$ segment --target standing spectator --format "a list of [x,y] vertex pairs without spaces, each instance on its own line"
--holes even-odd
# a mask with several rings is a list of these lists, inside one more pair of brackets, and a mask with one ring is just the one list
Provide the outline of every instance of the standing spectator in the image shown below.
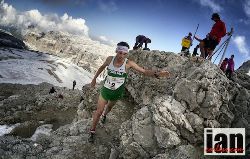
[[76,85],[76,81],[74,79],[73,84],[73,91]]
[[182,47],[181,52],[184,52],[186,57],[187,55],[188,57],[189,51],[190,46],[192,46],[192,34],[190,31],[187,37],[186,35],[182,40],[182,44],[181,42]]
[[211,59],[212,55],[213,52],[216,47],[220,42],[222,37],[224,37],[226,34],[226,28],[225,24],[220,18],[219,14],[217,13],[213,13],[211,18],[215,23],[212,28],[210,32],[205,39],[202,40],[199,45],[200,45],[201,57],[206,58],[205,52],[206,54],[206,51],[208,55],[208,59]]
[[198,45],[194,48],[192,56],[194,57],[198,55],[197,50],[198,52],[199,45]]
[[232,76],[232,74],[234,71],[234,55],[231,55],[231,57],[228,61],[228,65],[226,71],[226,75],[230,80]]

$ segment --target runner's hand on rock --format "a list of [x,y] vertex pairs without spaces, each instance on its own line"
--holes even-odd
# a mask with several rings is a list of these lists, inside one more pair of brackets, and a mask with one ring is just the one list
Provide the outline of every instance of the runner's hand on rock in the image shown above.
[[91,87],[95,87],[96,83],[96,79],[94,78],[91,83]]
[[170,73],[168,71],[164,70],[160,71],[159,71],[155,73],[155,77],[157,78],[162,77],[169,77],[170,75]]

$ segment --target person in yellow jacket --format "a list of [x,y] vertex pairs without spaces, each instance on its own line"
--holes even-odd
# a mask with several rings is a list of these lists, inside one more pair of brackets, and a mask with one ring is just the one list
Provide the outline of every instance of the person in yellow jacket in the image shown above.
[[192,47],[192,34],[190,31],[187,37],[186,35],[182,40],[182,45],[181,43],[182,47],[181,52],[185,52],[185,55],[189,54],[189,49],[191,45]]

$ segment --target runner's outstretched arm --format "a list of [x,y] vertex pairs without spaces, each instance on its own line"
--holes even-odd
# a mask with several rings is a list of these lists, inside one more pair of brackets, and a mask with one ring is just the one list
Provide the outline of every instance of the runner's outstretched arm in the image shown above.
[[163,73],[167,75],[165,76],[169,76],[171,74],[167,71],[161,71],[147,70],[139,66],[133,61],[129,60],[127,64],[128,64],[128,68],[132,68],[139,72],[140,72],[147,76],[151,76],[152,78],[152,76],[159,77],[161,73],[162,74]]
[[102,65],[103,66],[100,66],[95,75],[91,83],[91,87],[94,87],[96,83],[96,79],[100,74],[106,67],[107,66],[108,66],[112,59],[112,56],[109,56]]
[[195,39],[200,42],[203,40],[198,38],[199,37],[194,36]]

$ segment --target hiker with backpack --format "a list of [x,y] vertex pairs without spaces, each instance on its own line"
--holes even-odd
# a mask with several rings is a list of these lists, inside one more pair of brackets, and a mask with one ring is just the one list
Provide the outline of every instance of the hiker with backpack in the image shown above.
[[[104,83],[100,91],[100,94],[98,99],[97,108],[93,116],[93,122],[91,127],[90,132],[89,142],[94,142],[94,138],[97,124],[101,117],[102,115],[101,123],[105,124],[107,114],[111,111],[112,107],[115,105],[116,101],[122,98],[124,93],[125,93],[125,82],[127,78],[127,73],[130,68],[131,68],[147,76],[150,76],[158,78],[159,77],[167,77],[171,74],[167,71],[158,71],[148,70],[141,67],[137,65],[134,61],[127,59],[127,57],[129,50],[129,45],[125,42],[119,42],[117,45],[116,52],[116,56],[109,56],[103,64],[98,70],[95,75],[91,83],[92,88],[96,85],[96,79],[105,68],[107,67],[107,75],[104,81]],[[106,108],[104,112],[104,110],[105,106]]]
[[[207,55],[207,59],[211,60],[210,59],[212,58],[212,54],[217,45],[220,43],[221,39],[222,38],[227,34],[226,32],[226,28],[225,24],[220,18],[219,14],[217,13],[213,13],[211,18],[215,23],[212,28],[210,32],[210,33],[207,34],[207,37],[200,41],[200,47],[201,57],[205,59],[206,59],[206,53]],[[200,39],[199,40],[196,36],[195,39],[199,41]]]
[[189,55],[189,49],[192,45],[192,34],[190,31],[187,37],[186,35],[182,40],[182,44],[181,42],[182,47],[181,52],[184,52],[184,55],[187,56]]
[[226,75],[230,80],[234,71],[234,55],[231,55],[231,57],[228,61],[228,63],[226,71]]
[[145,46],[143,50],[150,50],[147,46],[148,43],[151,43],[151,39],[150,39],[143,35],[138,35],[136,38],[136,42],[133,48],[133,50],[137,50],[138,48],[142,48],[143,44],[144,42],[145,44]]

